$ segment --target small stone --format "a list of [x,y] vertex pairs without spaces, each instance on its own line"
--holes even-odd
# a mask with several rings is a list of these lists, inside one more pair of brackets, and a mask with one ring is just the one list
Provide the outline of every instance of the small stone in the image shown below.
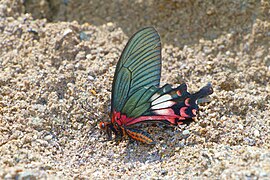
[[255,140],[248,138],[244,138],[244,141],[248,143],[249,146],[254,146],[256,144]]
[[168,171],[166,170],[161,170],[161,175],[164,175],[162,176],[167,175]]
[[255,55],[257,58],[261,58],[263,56],[264,52],[263,50],[258,50]]
[[92,89],[92,90],[89,91],[94,95],[98,94],[97,93],[96,91]]
[[206,46],[203,48],[204,53],[208,55],[209,54],[212,52],[212,49]]
[[230,51],[226,51],[226,55],[229,56],[231,55],[231,52]]
[[108,22],[107,25],[108,26],[113,26],[113,23],[112,22]]
[[26,134],[23,139],[23,141],[26,145],[26,143],[31,143],[32,141],[33,134]]
[[76,63],[75,66],[75,68],[82,70],[83,68],[82,64],[80,63]]
[[225,49],[225,46],[224,45],[220,45],[219,44],[218,49],[221,50]]
[[207,133],[207,129],[205,128],[201,128],[200,130],[200,134],[204,135],[205,134]]
[[86,59],[91,59],[92,55],[91,54],[87,54],[86,57]]
[[267,177],[267,173],[263,171],[264,172],[260,172],[260,175],[259,173],[260,177]]
[[4,178],[5,179],[13,179],[15,177],[11,177],[13,176],[9,173],[5,175]]
[[71,29],[66,29],[63,34],[63,36],[65,36],[73,32]]
[[259,130],[255,129],[257,130],[254,130],[254,135],[255,137],[259,137],[260,135],[260,134]]
[[88,80],[93,81],[94,79],[94,77],[92,76],[88,76]]
[[243,130],[244,129],[243,125],[240,124],[238,125],[239,129]]
[[107,23],[108,29],[110,32],[114,31],[115,25],[111,22],[109,22]]
[[36,176],[33,172],[27,171],[28,172],[23,172],[19,174],[18,178],[15,179],[26,179],[33,180],[37,179]]
[[190,134],[189,130],[185,130],[181,133],[184,135],[185,135],[185,136]]
[[44,140],[48,141],[52,139],[53,137],[53,135],[48,135],[44,137]]
[[39,139],[35,140],[42,146],[47,147],[49,145],[47,141]]
[[80,32],[79,36],[81,41],[89,41],[90,39],[90,38],[86,33],[82,31],[83,32]]

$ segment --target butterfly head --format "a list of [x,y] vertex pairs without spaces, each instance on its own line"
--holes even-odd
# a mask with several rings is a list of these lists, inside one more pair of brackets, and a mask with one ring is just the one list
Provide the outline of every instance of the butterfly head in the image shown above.
[[100,122],[98,127],[100,128],[98,129],[105,130],[108,128],[108,124],[110,123],[106,122]]

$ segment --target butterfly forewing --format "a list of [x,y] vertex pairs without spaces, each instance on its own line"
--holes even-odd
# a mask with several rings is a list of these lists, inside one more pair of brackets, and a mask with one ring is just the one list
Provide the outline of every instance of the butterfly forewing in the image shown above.
[[123,52],[117,65],[114,77],[112,95],[112,112],[115,111],[120,112],[127,115],[127,117],[139,116],[147,110],[147,107],[142,107],[140,111],[137,109],[136,113],[132,113],[132,110],[136,108],[142,96],[144,95],[146,96],[154,92],[152,89],[159,86],[160,79],[161,73],[161,47],[160,38],[156,30],[152,27],[148,27],[143,29],[138,32],[130,39]]

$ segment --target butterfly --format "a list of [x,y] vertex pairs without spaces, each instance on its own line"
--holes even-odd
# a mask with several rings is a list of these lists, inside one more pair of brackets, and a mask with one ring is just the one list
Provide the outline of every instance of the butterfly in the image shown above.
[[187,86],[185,83],[175,88],[168,84],[166,84],[159,88],[161,73],[161,43],[159,33],[152,27],[147,27],[140,30],[132,36],[125,47],[117,64],[114,76],[112,88],[111,109],[111,122],[100,122],[98,127],[106,132],[110,141],[112,138],[112,132],[114,133],[116,142],[120,142],[124,136],[147,144],[155,144],[155,142],[149,134],[139,129],[132,128],[132,125],[143,122],[163,122],[175,126],[189,122],[196,116],[198,109],[198,105],[197,100],[205,97],[213,93],[212,85],[209,83],[194,94],[187,93]]

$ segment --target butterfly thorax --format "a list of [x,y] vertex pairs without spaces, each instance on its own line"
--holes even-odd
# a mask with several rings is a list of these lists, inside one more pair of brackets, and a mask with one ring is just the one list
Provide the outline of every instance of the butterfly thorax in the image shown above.
[[113,110],[111,122],[114,124],[117,124],[119,126],[123,126],[127,125],[127,121],[128,122],[134,118],[130,118],[125,115],[126,114],[121,114],[120,112],[114,111]]

